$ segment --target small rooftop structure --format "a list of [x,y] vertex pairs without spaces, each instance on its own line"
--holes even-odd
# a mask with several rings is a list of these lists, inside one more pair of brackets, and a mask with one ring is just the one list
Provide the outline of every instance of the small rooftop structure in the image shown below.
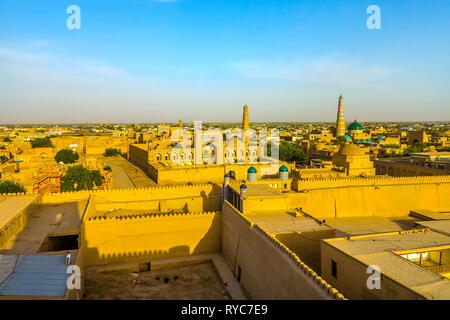
[[[66,255],[0,255],[0,298],[16,298],[20,297],[27,298],[35,298],[39,297],[43,299],[58,298],[63,299],[67,291],[67,281],[71,274],[67,272],[68,265],[65,264]],[[76,262],[72,261],[73,265]]]
[[[449,261],[450,243],[448,235],[425,228],[413,230],[347,237],[322,240],[322,276],[350,299],[378,299],[379,295],[387,299],[450,299]],[[367,279],[367,267],[376,265],[381,273],[381,290],[367,290],[366,283],[358,281],[363,277]],[[353,271],[352,277],[347,277],[342,273],[344,269]]]

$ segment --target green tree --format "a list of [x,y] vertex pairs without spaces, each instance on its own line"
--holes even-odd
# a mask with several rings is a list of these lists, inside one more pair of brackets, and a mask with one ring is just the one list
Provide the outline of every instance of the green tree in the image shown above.
[[76,162],[79,158],[79,157],[78,153],[73,151],[69,149],[61,149],[63,150],[59,150],[55,156],[55,159],[57,163],[62,162],[66,164]]
[[1,155],[0,157],[0,161],[2,164],[8,161],[9,160],[8,157],[4,156],[6,155]]
[[112,172],[112,168],[108,165],[104,167],[103,170],[107,171]]
[[22,193],[26,192],[26,191],[22,185],[14,181],[2,181],[4,182],[0,182],[0,194],[15,193]]
[[105,151],[104,155],[105,157],[109,157],[117,155],[120,155],[121,154],[120,150],[119,150],[115,148],[107,148]]
[[53,145],[50,139],[50,137],[46,137],[44,138],[37,138],[33,140],[31,140],[31,144],[32,148],[49,147],[53,147]]
[[61,189],[62,192],[74,191],[87,190],[92,190],[94,187],[94,183],[99,187],[102,183],[102,178],[99,171],[95,170],[91,171],[85,168],[81,165],[76,165],[70,167],[62,178]]
[[[291,162],[295,161],[300,163],[305,162],[306,162],[308,158],[304,151],[297,146],[296,144],[287,142],[282,140],[279,146],[279,159],[283,161]],[[271,145],[269,142],[267,145],[267,155],[271,157]]]
[[344,136],[340,136],[335,140],[334,140],[333,144],[341,146],[341,147],[345,145],[347,141],[347,140]]
[[3,140],[3,142],[12,142],[12,140],[8,137],[4,137]]
[[422,143],[418,142],[420,143],[417,143],[412,146],[407,148],[404,153],[406,155],[411,155],[409,154],[414,153],[423,152],[426,148],[426,144]]
[[99,170],[93,170],[91,171],[90,172],[92,181],[94,182],[96,186],[101,186],[103,181],[103,178]]

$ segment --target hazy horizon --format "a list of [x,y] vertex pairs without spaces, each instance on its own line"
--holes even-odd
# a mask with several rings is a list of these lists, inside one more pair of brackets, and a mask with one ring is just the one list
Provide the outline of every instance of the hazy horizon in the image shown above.
[[[242,106],[248,104],[251,123],[288,122],[295,123],[332,122],[336,120],[338,96],[343,94],[346,122],[438,122],[450,121],[450,62],[447,55],[450,50],[450,2],[437,0],[425,1],[353,1],[235,0],[206,2],[201,0],[59,1],[39,1],[7,0],[0,2],[0,122],[7,124],[96,124],[102,121],[118,124],[175,122],[238,123],[242,118]],[[66,27],[67,7],[74,4],[81,8],[81,29],[70,30]],[[381,12],[381,30],[369,30],[366,25],[368,5],[379,5]]]
[[[65,123],[38,123],[34,124],[28,123],[0,123],[0,127],[17,126],[30,127],[47,126],[59,126],[68,127],[72,126],[81,127],[96,127],[100,126],[100,122],[84,123],[74,123],[69,122]],[[450,121],[436,120],[438,121],[356,121],[362,124],[368,125],[389,124],[405,124],[414,125],[423,124],[421,125],[432,124],[438,126],[445,126],[450,124]],[[250,124],[275,124],[298,125],[320,124],[334,126],[336,121],[311,121],[307,122],[285,121],[276,121],[272,122],[268,121],[250,121]],[[131,122],[125,123],[103,123],[103,127],[112,126],[131,126],[135,125],[146,126],[156,126],[162,124],[162,122]],[[208,125],[233,125],[240,126],[243,122],[235,121],[228,122],[202,122],[203,126]],[[167,125],[173,125],[177,126],[179,124],[176,120],[172,122],[163,122]],[[187,122],[183,121],[183,126],[193,126],[195,122]],[[351,121],[346,121],[346,124],[349,124],[356,120]]]

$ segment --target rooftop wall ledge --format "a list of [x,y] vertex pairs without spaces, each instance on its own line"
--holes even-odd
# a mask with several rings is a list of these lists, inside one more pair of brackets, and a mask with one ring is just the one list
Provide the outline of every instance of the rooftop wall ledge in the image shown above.
[[342,300],[346,300],[345,297],[340,293],[336,293],[338,294],[334,294],[333,296],[335,299]]
[[328,290],[328,292],[329,294],[334,296],[335,295],[339,293],[338,290],[332,287]]

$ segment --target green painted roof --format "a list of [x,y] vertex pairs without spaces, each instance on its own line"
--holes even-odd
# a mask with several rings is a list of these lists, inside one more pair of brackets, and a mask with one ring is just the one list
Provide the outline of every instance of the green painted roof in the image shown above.
[[257,173],[256,167],[255,169],[252,165],[248,170],[248,173]]
[[356,122],[351,123],[348,127],[348,130],[351,131],[356,131],[363,130],[363,126],[355,121]]
[[282,172],[288,172],[289,171],[287,167],[284,165],[280,167],[279,171]]

